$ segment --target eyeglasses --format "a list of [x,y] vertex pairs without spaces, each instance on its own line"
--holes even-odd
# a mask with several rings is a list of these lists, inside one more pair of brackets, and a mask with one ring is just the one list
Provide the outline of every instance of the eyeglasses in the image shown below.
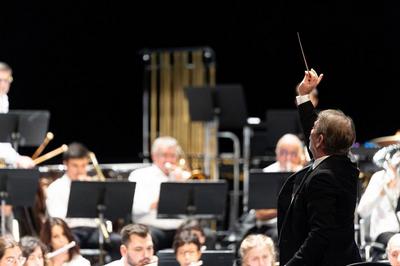
[[17,257],[19,258],[13,257],[7,257],[6,260],[6,266],[8,266],[21,265],[21,266],[25,263],[26,259],[25,257],[21,256]]
[[299,151],[291,151],[284,149],[282,149],[278,151],[280,157],[281,156],[288,156],[297,157],[299,153],[297,152]]

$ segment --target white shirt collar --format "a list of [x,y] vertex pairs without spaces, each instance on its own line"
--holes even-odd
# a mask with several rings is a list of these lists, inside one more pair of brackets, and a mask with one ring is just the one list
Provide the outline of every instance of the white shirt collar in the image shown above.
[[323,156],[317,159],[315,159],[314,163],[313,161],[312,170],[313,170],[323,161],[331,155],[326,155],[324,156]]

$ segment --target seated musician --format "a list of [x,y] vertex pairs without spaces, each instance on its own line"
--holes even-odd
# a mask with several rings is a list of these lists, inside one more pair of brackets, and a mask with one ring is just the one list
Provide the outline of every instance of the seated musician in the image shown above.
[[391,266],[400,266],[400,234],[398,233],[396,234],[394,234],[389,240],[387,246],[386,252]]
[[[33,168],[34,164],[33,160],[29,157],[20,155],[11,145],[11,143],[0,142],[0,165],[6,166],[4,165],[20,168]],[[11,84],[13,80],[11,67],[7,64],[3,62],[0,62],[0,113],[8,113],[9,109],[8,94]]]
[[189,266],[202,265],[202,262],[200,260],[202,254],[201,251],[201,244],[197,234],[190,230],[182,230],[175,236],[173,244],[173,248],[175,253],[176,259],[179,262],[180,266]]
[[[304,149],[303,143],[301,141],[295,134],[285,134],[278,140],[275,151],[276,155],[276,162],[263,169],[264,172],[294,172],[303,168],[305,162]],[[256,221],[256,226],[250,229],[246,234],[257,233],[263,233],[270,236],[276,243],[278,237],[276,217],[277,217],[277,209],[261,209],[250,212],[255,215]],[[247,221],[251,222],[250,216]]]
[[152,238],[147,227],[142,224],[128,224],[122,228],[121,233],[122,238],[122,242],[120,247],[121,259],[110,263],[104,266],[130,266],[135,265],[140,266],[144,265],[153,266],[157,265],[158,259],[154,254],[154,248]]
[[[46,192],[47,196],[46,203],[47,210],[50,217],[58,217],[64,219],[72,231],[79,241],[82,248],[99,248],[99,233],[98,226],[94,219],[82,218],[66,218],[70,191],[71,185],[71,181],[82,180],[89,181],[92,179],[87,174],[87,169],[89,162],[89,151],[85,146],[79,143],[73,143],[68,146],[68,150],[63,155],[63,162],[66,168],[66,173],[61,177],[51,183],[48,187]],[[110,236],[110,244],[105,246],[106,250],[110,252],[111,258],[116,259],[119,255],[120,235],[113,233]]]
[[151,154],[153,162],[151,166],[135,170],[129,175],[129,181],[136,182],[136,186],[133,207],[133,219],[135,223],[140,223],[149,226],[155,245],[156,250],[167,248],[171,248],[174,234],[176,229],[181,225],[182,220],[178,219],[157,219],[156,216],[161,183],[171,180],[185,180],[189,177],[188,172],[182,170],[179,166],[179,160],[182,155],[182,151],[176,139],[169,137],[159,137],[154,142],[152,146]]
[[[50,252],[53,252],[62,248],[66,246],[75,240],[70,229],[63,219],[59,218],[49,218],[44,224],[42,228],[40,233],[40,237],[41,241],[45,244]],[[90,262],[84,258],[80,254],[80,249],[78,244],[65,251],[49,259],[52,266],[90,266]]]
[[22,265],[24,264],[26,259],[22,256],[22,252],[18,244],[11,237],[5,236],[0,236],[0,265],[2,266],[15,265]]
[[399,210],[400,206],[398,204],[400,192],[400,151],[398,148],[394,148],[386,155],[391,158],[388,160],[386,170],[379,171],[373,174],[364,193],[361,198],[357,210],[358,214],[363,218],[370,218],[370,236],[372,241],[375,241],[386,245],[390,237],[399,231]]
[[20,247],[22,251],[22,256],[26,258],[26,262],[25,262],[24,266],[46,266],[47,264],[45,258],[45,254],[47,253],[47,249],[45,245],[36,237],[29,236],[25,236],[20,239]]
[[264,172],[294,172],[299,170],[303,168],[305,162],[305,158],[304,153],[303,144],[299,138],[295,135],[290,133],[284,135],[278,140],[275,151],[276,155],[276,162],[270,165],[263,169]]
[[242,261],[242,265],[247,266],[275,266],[275,259],[276,254],[274,246],[272,239],[267,236],[260,234],[256,235],[250,235],[246,237],[243,241],[240,246],[239,253]]

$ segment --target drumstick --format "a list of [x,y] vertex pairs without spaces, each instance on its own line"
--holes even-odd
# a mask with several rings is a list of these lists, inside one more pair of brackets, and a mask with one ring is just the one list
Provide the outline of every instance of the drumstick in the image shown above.
[[308,66],[304,52],[301,41],[300,36],[298,31],[297,34],[297,35],[299,43],[303,58],[307,71],[308,73],[309,71],[309,70]]
[[77,242],[73,241],[68,244],[54,251],[47,254],[46,257],[48,259],[50,259],[56,256],[65,252],[71,248],[72,248],[77,244],[75,243]]
[[44,149],[53,138],[54,138],[54,134],[50,132],[48,132],[43,142],[37,149],[34,153],[31,158],[34,160],[35,159],[41,154]]
[[52,158],[68,150],[68,146],[64,144],[58,148],[43,155],[39,157],[34,160],[33,160],[36,165],[41,163],[42,162]]

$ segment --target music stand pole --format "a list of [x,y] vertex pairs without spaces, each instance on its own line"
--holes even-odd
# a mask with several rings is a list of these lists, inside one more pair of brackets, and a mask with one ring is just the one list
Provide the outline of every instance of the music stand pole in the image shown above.
[[98,211],[98,216],[99,222],[98,220],[99,239],[99,265],[104,265],[104,260],[103,256],[104,250],[104,238],[102,228],[104,221],[104,212],[106,208],[105,205],[101,204],[100,203],[97,207]]
[[1,236],[4,236],[6,232],[6,223],[5,218],[6,220],[5,213],[5,209],[6,203],[5,205],[5,200],[8,195],[9,194],[5,191],[1,191],[0,193],[1,201]]

